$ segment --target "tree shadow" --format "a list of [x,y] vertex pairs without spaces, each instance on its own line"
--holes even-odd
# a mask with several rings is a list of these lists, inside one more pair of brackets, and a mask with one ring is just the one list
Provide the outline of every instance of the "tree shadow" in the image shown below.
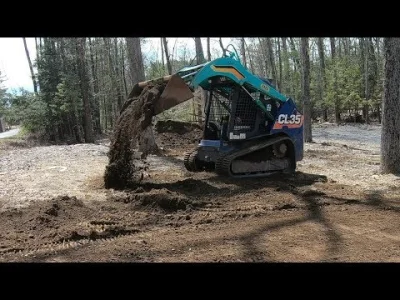
[[[388,204],[383,195],[384,192],[380,190],[374,190],[365,192],[365,201],[360,200],[356,199],[347,199],[335,196],[325,196],[325,198],[332,199],[338,201],[340,205],[360,205],[374,208],[379,210],[386,211],[391,210],[389,211],[400,212],[400,206],[397,206],[392,205]],[[399,205],[400,205],[400,197],[399,199]]]
[[[379,190],[375,190],[365,194],[365,201],[361,201],[356,199],[344,199],[344,198],[328,196],[320,192],[306,193],[300,194],[297,192],[292,193],[300,198],[299,199],[305,203],[308,213],[307,217],[270,224],[257,229],[241,237],[242,242],[245,244],[245,248],[243,258],[249,260],[253,260],[261,252],[257,250],[257,242],[261,236],[269,231],[276,230],[286,227],[295,226],[308,221],[316,221],[325,229],[324,231],[328,239],[327,252],[325,256],[321,261],[331,261],[338,254],[341,248],[342,238],[340,234],[333,224],[329,221],[327,219],[321,209],[321,203],[317,200],[320,196],[338,201],[337,205],[358,205],[371,206],[380,210],[390,210],[396,212],[400,212],[400,207],[387,204],[384,200],[383,192]],[[258,260],[265,260],[265,252],[263,252],[263,258]]]
[[287,221],[277,222],[273,224],[269,224],[267,225],[252,231],[250,233],[243,235],[239,238],[245,247],[242,259],[247,260],[254,261],[252,262],[261,261],[272,260],[271,256],[263,251],[259,251],[257,246],[257,240],[264,234],[269,231],[276,230],[287,227],[298,225],[309,220],[307,217],[305,218],[301,218],[289,220]]
[[[204,179],[199,179],[189,178],[173,182],[164,183],[152,182],[144,182],[140,185],[145,191],[149,191],[153,189],[162,189],[164,188],[177,193],[183,194],[188,197],[195,198],[192,200],[206,200],[211,202],[216,198],[220,199],[225,197],[228,202],[230,197],[249,192],[256,192],[264,188],[274,188],[278,191],[284,191],[293,192],[298,187],[311,185],[317,182],[327,182],[327,176],[297,172],[293,175],[286,175],[282,174],[273,176],[266,178],[248,178],[244,179],[226,178],[217,175]],[[227,187],[215,186],[210,183],[233,185],[235,188]]]
[[382,206],[384,205],[383,201],[383,197],[381,192],[376,190],[374,190],[366,195],[366,200],[368,205],[377,206]]
[[325,175],[306,173],[298,171],[293,174],[286,174],[280,173],[272,174],[269,176],[261,178],[235,178],[227,177],[216,175],[209,178],[208,180],[214,182],[229,184],[234,184],[240,187],[247,187],[251,188],[258,187],[274,187],[291,186],[298,187],[302,186],[311,185],[317,182],[327,182],[327,178]]
[[383,191],[379,190],[373,190],[373,191],[366,193],[366,201],[365,203],[361,202],[360,204],[366,205],[368,206],[372,206],[381,210],[388,210],[396,212],[400,212],[400,206],[396,206],[388,204],[385,200],[385,198],[383,195]]
[[[297,196],[301,199],[300,200],[306,203],[306,207],[308,214],[306,217],[302,218],[269,224],[251,232],[241,237],[241,239],[245,246],[243,257],[245,259],[251,260],[260,251],[257,251],[257,241],[261,236],[269,231],[276,230],[286,227],[295,226],[308,221],[314,221],[320,224],[325,230],[328,239],[327,252],[324,258],[320,260],[326,261],[335,256],[339,251],[342,240],[340,235],[331,222],[328,221],[321,210],[317,197],[321,196],[320,192],[311,195],[308,193],[299,196],[297,192],[293,194]],[[265,260],[265,255],[263,251],[263,257],[259,260]]]
[[233,195],[249,192],[255,192],[264,188],[272,188],[279,192],[285,192],[296,193],[297,189],[301,187],[313,185],[314,183],[321,182],[327,182],[327,177],[324,175],[314,174],[301,172],[297,172],[294,174],[277,174],[271,175],[267,177],[261,178],[232,178],[220,176],[217,175],[209,178],[208,181],[218,183],[230,184],[237,187],[230,193]]

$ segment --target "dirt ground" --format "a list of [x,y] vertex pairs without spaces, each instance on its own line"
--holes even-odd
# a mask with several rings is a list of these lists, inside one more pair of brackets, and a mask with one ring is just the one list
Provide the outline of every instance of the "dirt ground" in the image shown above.
[[319,124],[313,127],[314,143],[306,144],[304,160],[298,164],[298,172],[293,176],[279,176],[261,179],[236,180],[219,177],[211,173],[188,173],[182,164],[184,151],[194,147],[201,136],[201,130],[186,125],[177,130],[172,123],[157,127],[158,144],[163,152],[162,156],[148,156],[149,170],[142,186],[134,190],[117,191],[105,189],[103,177],[107,163],[108,139],[95,144],[36,147],[22,142],[0,142],[0,261],[7,262],[85,262],[234,262],[375,261],[400,262],[400,226],[398,220],[400,209],[400,177],[379,174],[380,126]]

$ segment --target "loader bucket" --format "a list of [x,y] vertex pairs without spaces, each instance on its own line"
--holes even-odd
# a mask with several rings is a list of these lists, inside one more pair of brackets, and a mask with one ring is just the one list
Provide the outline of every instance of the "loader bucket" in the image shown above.
[[147,81],[141,82],[135,85],[130,93],[129,98],[135,97],[139,96],[144,87],[151,83],[157,83],[168,82],[163,92],[157,102],[154,106],[154,114],[157,115],[168,109],[173,107],[177,105],[194,97],[193,93],[187,84],[181,78],[181,77],[175,74]]

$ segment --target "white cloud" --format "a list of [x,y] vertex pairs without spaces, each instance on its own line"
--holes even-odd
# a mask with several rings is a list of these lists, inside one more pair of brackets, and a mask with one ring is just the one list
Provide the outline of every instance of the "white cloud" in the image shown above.
[[[23,40],[20,36],[19,38],[0,38],[0,69],[7,79],[4,83],[5,87],[10,89],[22,87],[31,91],[33,91],[33,86],[30,74],[29,66],[25,52]],[[188,57],[193,58],[195,51],[194,38],[168,38],[168,46],[170,53],[174,50],[173,54],[176,58],[178,49],[181,51],[186,48],[188,52]],[[142,52],[146,60],[161,60],[161,53],[160,38],[147,38],[145,43],[142,46]],[[210,38],[210,45],[212,57],[213,58],[220,56],[222,52],[219,43],[219,38]],[[26,38],[32,62],[35,60],[36,56],[35,38]],[[237,38],[222,38],[225,47],[230,43],[237,45]],[[206,55],[206,38],[202,38],[202,42],[204,53]]]
[[[23,42],[23,38],[0,38],[0,69],[7,80],[3,83],[6,88],[17,88],[22,87],[29,90],[33,91],[33,84],[31,79],[28,61],[26,56]],[[27,42],[28,48],[30,52],[30,56],[33,63],[36,56],[36,51],[34,38],[26,38]]]

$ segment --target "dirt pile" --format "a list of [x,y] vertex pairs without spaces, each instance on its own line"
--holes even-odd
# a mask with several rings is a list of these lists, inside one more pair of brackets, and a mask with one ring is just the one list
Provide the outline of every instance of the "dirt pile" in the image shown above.
[[195,130],[199,131],[200,129],[201,131],[201,126],[195,123],[185,122],[176,121],[172,120],[161,120],[156,123],[155,128],[158,134],[159,133],[164,133],[169,132],[176,133],[180,135],[184,135]]
[[191,205],[191,201],[183,195],[177,192],[171,191],[165,188],[153,189],[148,189],[148,191],[141,188],[137,188],[134,193],[127,194],[123,196],[115,196],[110,200],[117,202],[122,202],[126,204],[128,203],[131,204],[131,208],[135,210],[152,211],[157,210],[174,212],[180,210],[185,210]]
[[[138,231],[125,215],[118,212],[117,208],[111,206],[103,208],[95,206],[91,207],[87,206],[80,200],[75,197],[63,196],[59,196],[48,201],[38,202],[27,208],[10,210],[0,213],[0,224],[2,231],[0,234],[0,255],[13,252],[50,248],[57,245],[72,242],[87,241],[101,239],[105,239],[117,236],[136,233]],[[123,219],[121,222],[121,215]]]
[[156,123],[155,128],[157,135],[158,144],[165,149],[171,149],[182,148],[183,152],[184,152],[186,148],[194,148],[202,137],[202,129],[200,125],[194,123],[186,122],[182,122],[171,120],[161,120]]
[[165,84],[158,84],[156,85],[150,85],[146,86],[138,97],[131,98],[124,104],[117,122],[111,142],[110,149],[108,154],[109,160],[109,164],[106,168],[104,177],[105,183],[105,188],[121,189],[135,187],[143,178],[143,174],[142,170],[146,170],[146,166],[143,160],[148,154],[149,147],[145,147],[141,156],[134,150],[138,144],[150,142],[143,135],[148,132],[147,128],[150,128],[154,114],[154,106],[165,88]]
[[68,238],[77,229],[73,226],[67,224],[77,224],[80,220],[91,217],[93,211],[84,205],[82,201],[75,197],[61,196],[55,198],[50,201],[45,201],[24,209],[7,211],[0,214],[0,225],[2,229],[0,248],[0,252],[15,250],[21,248],[25,248],[29,245],[33,247],[38,239],[44,242],[56,242]]

